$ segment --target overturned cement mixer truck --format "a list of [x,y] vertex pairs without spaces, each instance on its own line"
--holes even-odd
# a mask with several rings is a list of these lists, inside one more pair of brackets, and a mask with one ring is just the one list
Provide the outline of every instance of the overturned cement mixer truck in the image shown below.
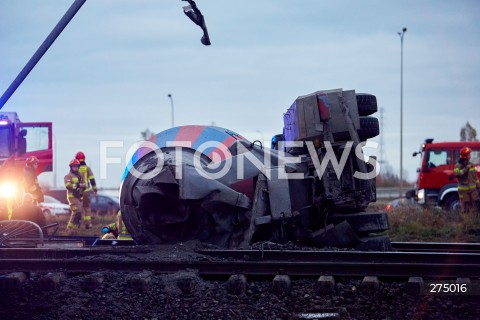
[[291,242],[319,247],[341,247],[385,249],[389,246],[388,237],[374,235],[389,229],[386,213],[364,211],[370,203],[376,201],[376,163],[374,157],[365,159],[362,148],[367,139],[379,134],[378,120],[370,115],[377,111],[376,97],[369,94],[356,94],[354,90],[337,89],[321,91],[298,97],[284,115],[283,133],[273,137],[271,149],[264,147],[260,141],[250,142],[234,131],[212,126],[184,126],[172,128],[155,135],[136,150],[125,171],[120,194],[120,204],[125,224],[134,239],[141,244],[176,243],[191,240],[196,240],[227,248],[242,248],[254,242],[267,241],[279,243]]

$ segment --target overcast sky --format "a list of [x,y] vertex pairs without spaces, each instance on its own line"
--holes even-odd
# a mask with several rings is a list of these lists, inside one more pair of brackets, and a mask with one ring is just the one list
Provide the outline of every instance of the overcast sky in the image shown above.
[[[250,139],[268,139],[282,130],[284,112],[298,96],[321,90],[340,88],[375,94],[383,111],[384,160],[398,173],[400,153],[400,39],[397,33],[404,27],[409,28],[404,38],[404,169],[409,180],[414,180],[418,161],[410,156],[425,138],[431,137],[438,141],[459,140],[459,130],[467,121],[480,130],[480,1],[410,1],[282,0],[244,1],[196,0],[205,17],[213,45],[206,47],[200,43],[201,30],[181,12],[185,2],[174,0],[88,0],[43,58],[1,111],[17,111],[22,121],[52,121],[56,138],[58,171],[57,184],[62,185],[70,161],[79,149],[85,153],[101,187],[115,187],[119,185],[125,163],[125,153],[147,127],[157,133],[171,127],[171,107],[167,94],[172,93],[175,109],[175,125],[214,124],[236,131]],[[0,90],[2,94],[72,3],[72,0],[0,0]],[[124,148],[109,148],[108,157],[122,157],[122,163],[109,165],[106,179],[100,179],[100,143],[109,140],[123,141]],[[52,183],[53,174],[43,174],[42,181]]]

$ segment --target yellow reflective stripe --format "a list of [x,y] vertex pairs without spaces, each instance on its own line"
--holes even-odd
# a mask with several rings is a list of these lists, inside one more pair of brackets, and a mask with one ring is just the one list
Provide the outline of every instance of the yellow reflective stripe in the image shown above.
[[69,229],[79,228],[77,227],[79,226],[71,222],[69,222],[67,226],[68,230]]
[[87,185],[88,188],[89,184],[88,173],[88,169],[87,165],[81,165],[79,168],[79,174],[80,172],[83,176],[84,181]]
[[10,199],[7,199],[7,210],[8,220],[11,220],[12,219],[13,209],[13,204],[12,199],[8,198]]
[[94,176],[92,175],[88,177],[89,180],[94,179]]
[[89,216],[85,215],[84,218],[85,221],[90,221],[91,220],[91,216]]
[[458,190],[463,191],[474,190],[476,189],[476,185],[474,184],[475,185],[462,186],[458,186]]
[[67,182],[65,185],[66,187],[67,185],[67,187],[71,185],[71,182]]

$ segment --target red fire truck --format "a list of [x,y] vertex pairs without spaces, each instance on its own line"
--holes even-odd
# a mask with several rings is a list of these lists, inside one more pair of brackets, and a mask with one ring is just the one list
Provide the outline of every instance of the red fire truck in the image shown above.
[[440,206],[447,210],[455,210],[459,209],[459,204],[457,180],[453,172],[455,164],[458,162],[460,151],[463,147],[468,147],[472,149],[470,162],[476,166],[477,175],[480,177],[480,142],[433,142],[433,139],[426,139],[420,148],[419,152],[414,152],[413,156],[421,155],[421,167],[417,169],[418,175],[415,192],[416,198],[419,204],[431,206]]
[[15,165],[23,167],[26,158],[30,156],[36,156],[39,160],[39,165],[37,170],[37,174],[47,171],[52,171],[52,122],[21,122],[16,112],[0,112],[0,164],[2,164],[9,158],[13,158]]
[[16,112],[0,112],[0,213],[4,213],[5,205],[7,201],[15,202],[21,199],[21,183],[23,179],[23,169],[25,165],[25,160],[30,156],[35,156],[39,159],[39,163],[36,173],[52,171],[53,158],[52,155],[52,122],[21,122]]

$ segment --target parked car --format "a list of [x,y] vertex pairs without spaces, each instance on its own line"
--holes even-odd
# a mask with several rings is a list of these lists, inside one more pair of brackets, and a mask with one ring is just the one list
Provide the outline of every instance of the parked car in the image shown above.
[[39,203],[39,207],[40,207],[45,216],[70,214],[70,206],[61,202],[58,200],[50,196],[46,195],[44,197],[44,201],[41,203]]
[[[116,214],[119,209],[119,197],[105,194],[98,194],[96,198],[91,192],[91,207],[92,213],[100,215],[111,214]],[[65,189],[51,189],[44,192],[48,195],[56,199],[62,203],[68,204],[67,193]]]
[[60,188],[56,189],[50,189],[44,190],[44,194],[56,199],[57,200],[61,202],[61,203],[68,204],[67,196],[67,192],[65,188]]
[[116,214],[120,208],[119,205],[119,198],[114,196],[106,195],[98,195],[95,197],[92,193],[91,198],[91,207],[92,213],[94,213],[98,215]]

